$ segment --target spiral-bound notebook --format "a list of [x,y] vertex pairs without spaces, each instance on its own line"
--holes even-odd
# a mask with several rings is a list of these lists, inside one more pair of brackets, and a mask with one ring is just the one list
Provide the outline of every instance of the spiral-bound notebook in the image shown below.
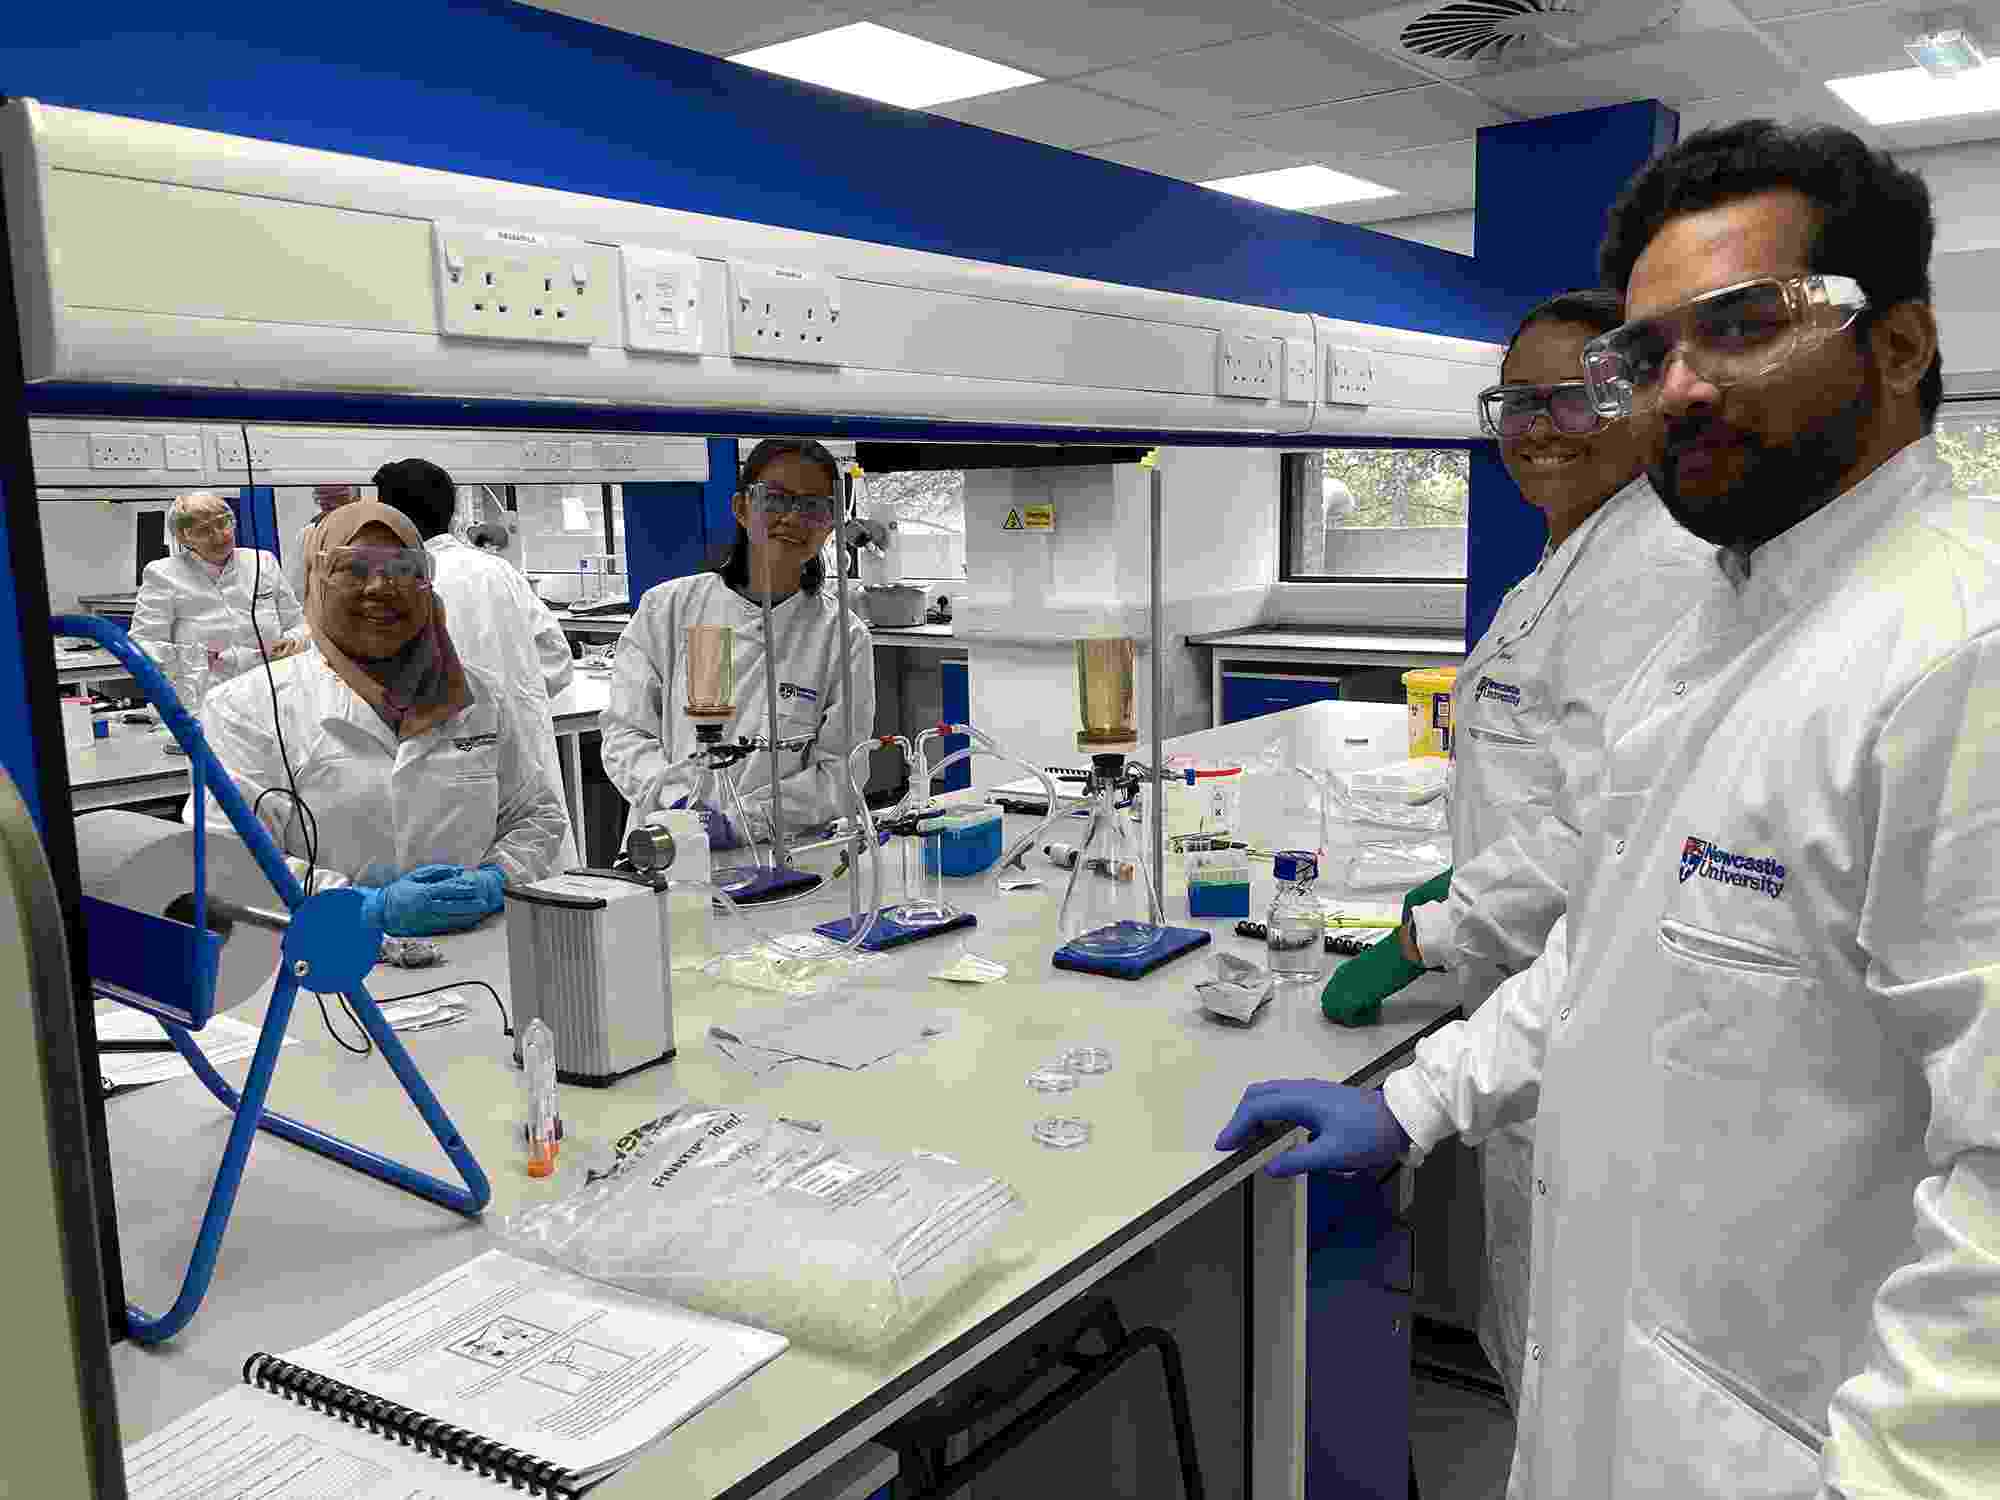
[[784,1351],[784,1337],[699,1314],[498,1252],[491,1252],[290,1355],[253,1354],[244,1365],[244,1383],[126,1450],[126,1481],[131,1500],[184,1500],[225,1495],[273,1500],[447,1500],[493,1494],[495,1485],[539,1496],[572,1496],[606,1477]]

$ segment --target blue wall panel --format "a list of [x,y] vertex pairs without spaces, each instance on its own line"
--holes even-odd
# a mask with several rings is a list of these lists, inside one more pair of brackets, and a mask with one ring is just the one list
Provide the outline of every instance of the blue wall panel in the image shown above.
[[[1503,339],[1532,305],[1557,292],[1598,285],[1596,257],[1608,210],[1620,189],[1642,165],[1676,141],[1679,115],[1656,102],[1647,101],[1483,128],[1477,134],[1475,238],[1479,270],[1494,286],[1523,289],[1497,337]],[[1469,647],[1486,631],[1506,590],[1533,568],[1547,537],[1542,514],[1526,503],[1490,447],[1475,451],[1470,485],[1466,638]]]
[[86,6],[17,6],[0,47],[0,93],[404,163],[1168,290],[1481,338],[1498,332],[1507,306],[1464,256],[1266,206],[926,114],[871,103],[503,0],[347,0],[333,25],[322,11],[255,0],[213,0],[195,12],[134,0],[103,0]]
[[646,590],[663,581],[703,570],[708,549],[702,506],[703,485],[688,483],[628,483],[623,486],[626,563],[629,595],[635,602]]

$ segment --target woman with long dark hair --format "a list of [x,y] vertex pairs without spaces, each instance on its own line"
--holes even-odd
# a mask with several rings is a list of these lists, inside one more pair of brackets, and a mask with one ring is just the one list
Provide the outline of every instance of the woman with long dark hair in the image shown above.
[[[766,680],[774,660],[780,738],[815,735],[845,754],[838,606],[826,584],[821,552],[840,518],[842,487],[839,464],[819,442],[771,438],[758,444],[741,466],[733,508],[738,525],[734,545],[718,569],[657,584],[643,595],[615,651],[608,706],[600,716],[605,773],[628,802],[632,827],[675,804],[689,792],[693,727],[682,711],[687,699],[685,630],[692,625],[725,625],[733,631],[734,716],[722,729],[725,742],[767,735]],[[812,763],[811,750],[783,752],[778,766],[787,833],[824,826],[845,806],[839,781]],[[731,767],[753,828],[710,828],[712,842],[768,836],[771,765],[761,751]],[[872,650],[867,626],[850,610],[847,625],[856,737],[872,734],[875,708]],[[774,646],[764,640],[764,606],[768,600]]]

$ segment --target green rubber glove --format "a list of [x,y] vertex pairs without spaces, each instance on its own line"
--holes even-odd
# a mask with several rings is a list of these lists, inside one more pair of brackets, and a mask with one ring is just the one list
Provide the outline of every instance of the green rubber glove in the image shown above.
[[1447,898],[1453,869],[1447,867],[1444,871],[1421,884],[1406,894],[1402,906],[1402,918],[1405,924],[1409,922],[1412,910],[1415,906],[1440,902]]
[[1382,1002],[1424,974],[1424,966],[1406,959],[1401,950],[1399,932],[1394,932],[1337,967],[1322,993],[1321,1006],[1326,1019],[1343,1026],[1368,1026],[1380,1022]]

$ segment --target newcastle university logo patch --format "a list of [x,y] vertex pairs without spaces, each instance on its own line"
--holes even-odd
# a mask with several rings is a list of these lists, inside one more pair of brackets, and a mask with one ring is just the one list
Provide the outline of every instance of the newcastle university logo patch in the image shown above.
[[1683,842],[1678,879],[1683,883],[1697,876],[1723,884],[1757,891],[1774,899],[1782,894],[1787,874],[1787,868],[1774,858],[1733,853],[1699,837],[1690,836]]
[[1483,675],[1475,686],[1475,703],[1491,698],[1517,708],[1521,701],[1521,690],[1517,685],[1505,683]]

